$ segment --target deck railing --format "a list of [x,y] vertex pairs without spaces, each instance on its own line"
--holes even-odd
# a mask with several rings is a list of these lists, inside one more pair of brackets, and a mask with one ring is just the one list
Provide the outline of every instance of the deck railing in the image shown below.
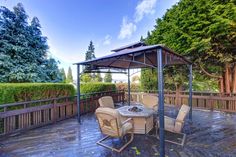
[[[193,92],[192,101],[192,103],[193,107],[197,108],[213,110],[217,110],[227,112],[235,112],[236,114],[236,94],[222,94],[218,93],[202,92]],[[165,95],[165,104],[178,105],[184,104],[188,104],[188,92],[182,92],[178,93],[171,91],[165,91],[164,97]],[[156,95],[157,91],[153,91],[148,93],[140,92],[131,92],[131,101],[139,102],[142,103],[143,95],[147,94],[151,94]],[[127,101],[127,91],[126,94],[125,98]]]
[[[6,135],[41,126],[57,122],[77,115],[77,102],[76,95],[72,97],[64,97],[42,100],[23,102],[0,105],[0,136]],[[92,112],[98,107],[98,100],[100,97],[108,95],[113,97],[114,102],[120,102],[124,101],[124,91],[106,91],[108,92],[93,93],[81,95],[81,102],[80,107],[81,114]]]
[[[42,126],[60,121],[77,115],[77,102],[76,95],[72,97],[63,97],[51,99],[31,101],[0,105],[0,136],[2,136],[14,133],[33,128]],[[192,101],[195,108],[200,108],[212,110],[217,110],[229,112],[236,112],[236,95],[222,95],[217,93],[213,93],[193,92],[193,97]],[[124,100],[127,100],[127,91],[126,94],[123,90],[121,91],[113,91],[94,93],[89,94],[81,95],[80,110],[82,114],[95,111],[95,109],[99,106],[98,101],[100,97],[109,95],[113,97],[114,102],[124,102]],[[167,91],[165,94],[165,103],[175,105],[188,104],[188,92],[180,92],[178,95],[174,92]],[[142,104],[143,95],[148,94],[153,94],[157,95],[155,91],[147,93],[141,92],[131,92],[131,101],[141,102]]]

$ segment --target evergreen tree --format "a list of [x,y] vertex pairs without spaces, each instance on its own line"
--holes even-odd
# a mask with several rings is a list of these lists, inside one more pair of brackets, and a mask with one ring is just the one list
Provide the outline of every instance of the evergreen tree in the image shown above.
[[94,81],[97,82],[102,82],[103,79],[102,78],[100,73],[97,73],[95,76],[95,77]]
[[[88,49],[85,54],[85,60],[89,60],[97,58],[95,56],[95,49],[92,41],[90,41],[88,48]],[[93,73],[89,74],[89,76],[91,79],[92,80],[88,79],[88,76],[84,74],[81,76],[83,77],[83,75],[85,75],[85,77],[84,77],[86,81],[88,80],[96,82],[100,82],[102,81],[102,77],[101,77],[100,73],[94,74],[96,73]],[[84,70],[89,70],[90,68],[90,66],[86,66],[85,65]]]
[[66,74],[64,68],[62,68],[60,69],[60,73],[62,80],[62,82],[65,83],[66,81]]
[[[29,25],[28,20],[28,16],[25,11],[23,6],[20,2],[18,5],[13,8],[13,11],[11,11],[5,7],[0,7],[0,70],[0,82],[54,82],[61,79],[58,74],[53,76],[58,76],[58,78],[52,77],[51,73],[48,73],[48,71],[45,71],[45,67],[50,68],[58,68],[56,60],[48,59],[47,56],[48,47],[47,42],[47,38],[42,35],[40,28],[41,28],[39,21],[35,16]],[[58,69],[51,69],[53,73],[58,72]]]
[[145,42],[145,40],[142,35],[140,39],[141,42]]
[[[219,0],[182,0],[166,12],[163,18],[156,20],[155,28],[146,39],[147,44],[163,44],[177,52],[190,58],[196,66],[194,70],[201,71],[202,75],[204,74],[206,78],[208,77],[219,80],[219,84],[221,84],[221,92],[236,92],[236,68],[236,50],[235,52],[236,40],[236,1],[232,0],[227,0],[223,1]],[[184,76],[184,71],[181,71],[181,69],[175,68],[176,74]],[[178,78],[181,80],[185,79],[182,77],[177,77],[174,75],[170,76]]]
[[65,82],[69,83],[73,83],[73,79],[72,70],[70,66],[68,69],[67,77],[67,81]]
[[112,81],[112,75],[109,69],[108,73],[105,74],[104,78],[104,82],[108,82],[111,83]]
[[85,58],[86,62],[88,60],[90,60],[95,58],[95,52],[94,51],[95,49],[92,41],[90,41],[88,48],[87,52],[86,50]]
[[[57,61],[55,59],[51,58],[49,58],[44,64],[43,70],[46,75],[46,78],[43,78],[44,81],[42,82],[62,82],[62,77],[59,69],[57,65]],[[72,79],[73,81],[73,78]]]

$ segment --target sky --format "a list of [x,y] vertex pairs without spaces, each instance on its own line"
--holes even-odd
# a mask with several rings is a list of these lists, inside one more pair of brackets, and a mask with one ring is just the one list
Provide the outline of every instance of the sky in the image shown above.
[[[42,29],[41,29],[44,36],[48,37],[49,52],[51,56],[60,62],[59,68],[63,67],[67,73],[69,65],[72,67],[73,77],[76,78],[76,66],[72,64],[85,60],[85,53],[91,40],[93,41],[95,48],[95,54],[97,58],[111,53],[110,50],[138,41],[139,41],[141,36],[146,37],[147,31],[153,30],[155,24],[155,20],[163,16],[167,9],[178,2],[178,0],[0,0],[0,5],[8,8],[11,10],[18,2],[22,3],[30,19],[31,19],[35,16],[39,18]],[[125,76],[113,75],[113,79],[125,79]]]

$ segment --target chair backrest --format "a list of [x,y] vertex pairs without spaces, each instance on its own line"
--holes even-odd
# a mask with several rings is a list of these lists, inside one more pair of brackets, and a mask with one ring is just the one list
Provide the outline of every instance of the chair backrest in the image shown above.
[[183,104],[180,109],[176,119],[174,131],[178,132],[182,132],[181,131],[184,125],[184,121],[189,112],[190,108],[189,106]]
[[100,107],[96,109],[95,113],[99,123],[100,129],[103,134],[108,135],[114,137],[119,137],[120,135],[121,129],[120,131],[121,125],[121,120],[120,115],[118,111],[114,109],[106,107]]
[[113,98],[110,96],[106,96],[102,97],[98,100],[100,105],[100,107],[105,107],[114,108],[112,109],[116,108],[114,106]]
[[154,109],[153,107],[158,104],[158,97],[157,96],[149,95],[144,95],[143,98],[143,103],[145,107],[149,108]]

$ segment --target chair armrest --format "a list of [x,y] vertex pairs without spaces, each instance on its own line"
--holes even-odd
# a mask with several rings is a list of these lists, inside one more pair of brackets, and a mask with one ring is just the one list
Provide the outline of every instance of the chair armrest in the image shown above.
[[125,121],[123,121],[121,125],[123,126],[125,123],[130,122],[133,124],[133,119],[131,118],[126,119]]
[[180,120],[176,120],[176,122],[184,123],[184,121]]
[[174,120],[175,122],[175,119],[167,116],[164,116],[164,119],[168,121],[173,121]]
[[158,110],[158,105],[155,105],[151,107],[153,108],[151,109],[155,110],[155,108],[156,106]]

